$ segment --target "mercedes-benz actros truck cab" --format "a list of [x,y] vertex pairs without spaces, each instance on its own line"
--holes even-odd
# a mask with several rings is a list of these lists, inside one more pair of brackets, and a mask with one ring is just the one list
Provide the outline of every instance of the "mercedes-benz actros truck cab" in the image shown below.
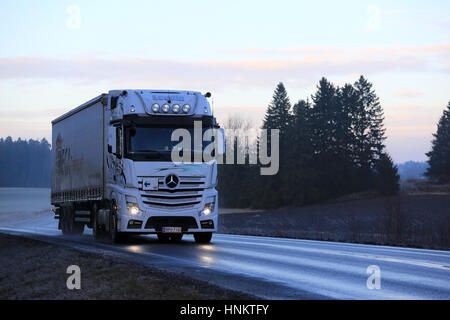
[[[55,218],[59,219],[58,227],[65,234],[81,234],[86,226],[93,229],[94,238],[105,237],[115,242],[124,236],[132,234],[157,234],[160,241],[179,241],[184,234],[193,234],[196,241],[202,243],[209,242],[218,225],[217,161],[213,157],[223,150],[223,134],[214,117],[208,99],[210,95],[192,91],[158,90],[112,90],[85,103],[52,121],[52,167],[51,202],[54,207]],[[206,159],[201,156],[210,143],[215,143],[211,158]],[[173,154],[179,155],[184,161],[174,161]],[[179,129],[188,135],[180,139]],[[208,130],[220,133],[206,135]],[[214,136],[210,141],[203,136]]]

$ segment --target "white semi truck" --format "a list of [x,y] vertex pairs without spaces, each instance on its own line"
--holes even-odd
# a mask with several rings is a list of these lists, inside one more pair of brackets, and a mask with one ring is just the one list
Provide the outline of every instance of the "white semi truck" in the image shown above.
[[[196,242],[209,243],[213,232],[217,231],[218,218],[217,163],[214,159],[208,161],[198,160],[206,142],[201,142],[200,151],[194,144],[191,149],[179,151],[192,153],[192,161],[172,162],[171,154],[178,142],[171,140],[174,130],[182,128],[194,134],[194,125],[201,124],[201,130],[216,129],[222,133],[216,136],[223,137],[223,133],[217,124],[208,101],[209,93],[203,95],[199,92],[163,90],[114,90],[96,97],[52,121],[52,167],[51,202],[54,207],[55,218],[59,220],[58,228],[65,234],[82,234],[86,226],[93,229],[93,238],[107,238],[114,242],[129,234],[157,234],[160,241],[179,241],[184,234],[193,234]],[[223,140],[217,139],[216,143],[222,144],[219,149],[223,148]]]

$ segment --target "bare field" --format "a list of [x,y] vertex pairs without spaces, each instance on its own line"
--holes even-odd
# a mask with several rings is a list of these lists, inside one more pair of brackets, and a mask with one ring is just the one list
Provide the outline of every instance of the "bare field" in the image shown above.
[[450,249],[450,193],[422,193],[420,194],[404,194],[393,197],[376,197],[355,200],[351,198],[325,204],[247,213],[243,212],[221,215],[219,222],[219,232],[223,233],[281,237],[333,241],[416,247],[421,248]]
[[[226,290],[208,283],[189,279],[189,278],[165,272],[149,267],[145,267],[98,254],[86,253],[60,246],[53,245],[39,241],[15,236],[0,234],[0,299],[176,299],[248,299],[252,297],[237,292]],[[66,273],[68,265],[78,265],[81,270],[81,289],[69,290],[65,284],[70,275]]]

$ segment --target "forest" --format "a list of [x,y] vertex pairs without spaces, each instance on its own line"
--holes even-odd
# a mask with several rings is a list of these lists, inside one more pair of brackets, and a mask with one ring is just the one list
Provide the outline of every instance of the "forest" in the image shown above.
[[[259,165],[224,165],[219,168],[219,197],[221,206],[240,208],[246,207],[268,209],[317,203],[341,196],[361,191],[374,190],[381,195],[394,195],[399,192],[399,177],[398,170],[385,148],[384,112],[372,84],[362,75],[356,82],[339,87],[330,82],[325,77],[321,79],[314,94],[309,98],[300,100],[292,105],[282,82],[278,84],[265,114],[262,129],[280,129],[280,168],[278,174],[273,176],[259,176]],[[439,123],[432,150],[428,153],[429,159],[428,177],[442,181],[449,178],[450,156],[449,113],[447,109]],[[243,129],[249,126],[243,119],[236,119],[223,125],[230,130]],[[237,145],[237,140],[231,141],[226,142],[235,144],[235,148],[247,148]]]
[[50,187],[51,163],[51,146],[45,138],[40,141],[31,139],[27,141],[19,138],[15,142],[10,136],[4,139],[0,137],[0,187]]

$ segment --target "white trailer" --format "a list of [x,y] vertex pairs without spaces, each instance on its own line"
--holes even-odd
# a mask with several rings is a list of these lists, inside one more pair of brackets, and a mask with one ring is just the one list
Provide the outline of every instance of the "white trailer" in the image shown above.
[[161,241],[179,241],[184,234],[193,234],[196,241],[203,243],[211,241],[212,233],[217,231],[218,216],[217,171],[217,162],[213,160],[199,162],[195,153],[203,152],[203,142],[200,150],[195,146],[182,152],[192,152],[192,161],[173,163],[171,155],[178,142],[172,141],[172,132],[181,128],[192,134],[200,123],[203,130],[220,130],[215,142],[223,152],[223,134],[213,115],[207,98],[210,94],[203,95],[199,92],[164,90],[112,90],[85,103],[52,121],[52,169],[51,202],[55,207],[55,218],[59,219],[58,227],[65,234],[82,234],[86,226],[93,229],[94,238],[107,235],[113,243],[128,234],[147,234],[156,233]]

